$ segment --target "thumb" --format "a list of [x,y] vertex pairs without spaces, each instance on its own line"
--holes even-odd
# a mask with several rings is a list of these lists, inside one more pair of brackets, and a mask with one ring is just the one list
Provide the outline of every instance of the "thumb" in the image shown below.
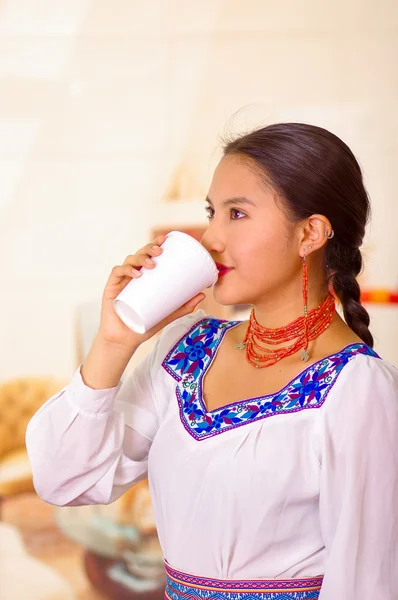
[[185,313],[192,312],[206,297],[205,293],[200,293],[183,305],[183,309]]

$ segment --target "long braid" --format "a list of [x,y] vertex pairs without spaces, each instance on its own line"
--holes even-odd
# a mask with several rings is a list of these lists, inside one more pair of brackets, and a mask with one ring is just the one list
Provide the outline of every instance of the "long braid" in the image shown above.
[[342,304],[344,317],[349,327],[369,346],[373,348],[374,342],[373,337],[369,330],[370,317],[367,311],[360,303],[360,287],[356,278],[361,271],[363,264],[361,252],[358,248],[350,249],[344,247],[344,251],[331,243],[327,261],[332,272],[331,279],[332,286],[335,293]]

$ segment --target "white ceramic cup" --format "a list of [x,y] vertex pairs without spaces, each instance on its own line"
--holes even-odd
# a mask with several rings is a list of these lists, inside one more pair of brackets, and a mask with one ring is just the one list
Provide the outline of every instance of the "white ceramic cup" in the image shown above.
[[193,237],[178,231],[168,233],[162,247],[163,251],[161,255],[152,258],[156,265],[153,269],[141,268],[142,276],[131,280],[113,302],[114,310],[122,321],[132,330],[137,333],[142,334],[146,332],[196,295],[205,289],[215,284],[218,278],[218,270],[214,261],[206,249],[197,241]]

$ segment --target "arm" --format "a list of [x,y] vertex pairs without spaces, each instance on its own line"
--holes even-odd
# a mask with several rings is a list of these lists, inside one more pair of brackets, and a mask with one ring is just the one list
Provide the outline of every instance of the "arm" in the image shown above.
[[108,504],[116,499],[135,483],[147,475],[147,457],[151,442],[158,426],[158,419],[152,382],[153,371],[157,368],[157,358],[158,340],[151,352],[138,364],[129,378],[123,384],[119,380],[132,354],[126,356],[115,349],[104,345],[96,338],[84,365],[76,371],[69,385],[47,401],[32,418],[27,428],[26,443],[33,474],[34,485],[39,496],[46,502],[57,505]]
[[324,580],[319,600],[396,600],[398,596],[398,371],[391,365],[373,357],[358,356],[344,368],[343,375],[323,407],[318,428],[321,451],[320,512],[321,525],[326,551],[326,564]]

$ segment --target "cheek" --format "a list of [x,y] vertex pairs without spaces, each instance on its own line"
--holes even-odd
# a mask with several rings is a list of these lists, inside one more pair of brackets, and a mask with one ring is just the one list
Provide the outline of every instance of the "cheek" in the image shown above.
[[241,248],[236,261],[236,265],[240,278],[251,283],[264,281],[264,277],[268,280],[280,277],[283,273],[287,271],[291,262],[291,252],[288,241],[285,237],[276,233],[266,235],[253,236],[247,244]]
[[245,244],[240,247],[237,257],[237,265],[239,269],[250,270],[268,266],[280,252],[273,235],[266,235],[260,232],[258,234],[254,234],[246,238]]

